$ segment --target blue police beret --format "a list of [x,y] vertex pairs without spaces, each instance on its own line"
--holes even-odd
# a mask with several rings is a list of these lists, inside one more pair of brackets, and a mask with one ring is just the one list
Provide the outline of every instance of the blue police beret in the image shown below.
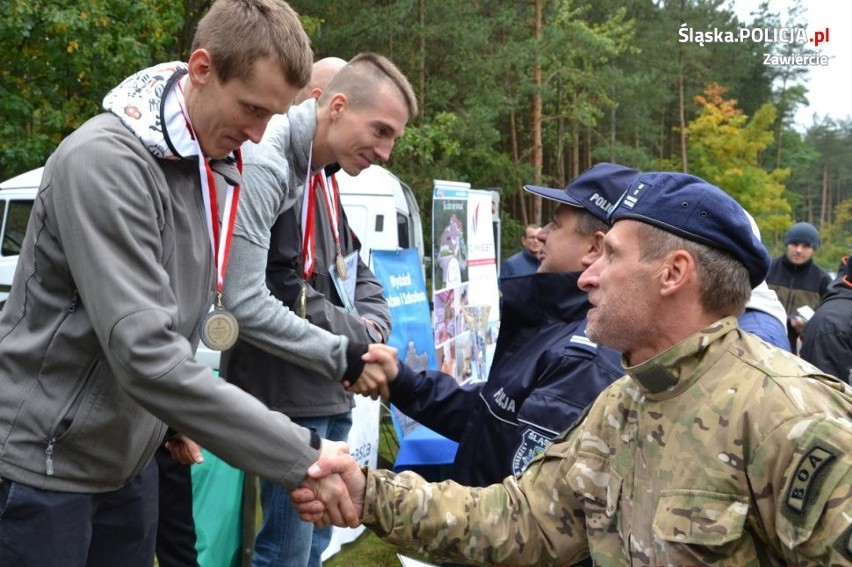
[[639,175],[638,171],[621,165],[603,162],[595,165],[585,170],[576,177],[563,189],[558,189],[529,185],[523,186],[527,191],[549,199],[587,210],[602,221],[607,222],[609,216],[616,204],[635,178]]
[[771,259],[767,250],[753,232],[746,212],[736,201],[721,189],[693,175],[674,172],[651,172],[638,175],[611,214],[610,219],[612,223],[625,219],[631,219],[647,223],[678,236],[729,252],[747,268],[753,289],[765,279]]

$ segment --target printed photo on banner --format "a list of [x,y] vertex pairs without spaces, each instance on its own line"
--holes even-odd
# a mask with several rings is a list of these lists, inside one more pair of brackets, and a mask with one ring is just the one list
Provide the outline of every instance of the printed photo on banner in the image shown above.
[[483,381],[487,378],[499,325],[499,295],[492,219],[494,215],[491,192],[470,189],[467,183],[435,181],[433,197],[433,253],[436,260],[433,264],[433,326],[435,334],[435,346],[440,370],[455,377],[461,384],[469,380]]
[[468,266],[467,258],[468,252],[466,235],[467,223],[468,189],[464,187],[436,187],[433,202],[433,278],[433,288],[440,289],[456,286],[468,280],[467,270]]

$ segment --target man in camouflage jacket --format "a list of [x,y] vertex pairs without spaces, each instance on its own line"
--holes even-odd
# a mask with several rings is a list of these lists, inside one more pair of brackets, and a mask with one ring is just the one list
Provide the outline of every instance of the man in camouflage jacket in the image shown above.
[[[735,318],[749,297],[750,288],[764,280],[770,259],[763,245],[752,235],[744,211],[723,191],[695,177],[678,173],[649,173],[638,176],[611,215],[613,227],[604,240],[604,254],[579,279],[592,304],[587,332],[591,339],[622,351],[627,374],[602,393],[582,420],[555,442],[519,476],[485,488],[468,488],[449,482],[429,484],[410,472],[362,471],[349,456],[321,460],[308,473],[318,481],[293,493],[305,520],[354,524],[359,520],[388,541],[426,555],[487,564],[570,564],[589,554],[599,566],[690,565],[851,565],[852,556],[852,388],[816,368],[737,329]],[[320,501],[333,502],[340,496],[320,478],[331,471],[343,472],[353,503],[340,514],[325,511]],[[396,364],[393,354],[374,347],[370,354],[391,374]]]

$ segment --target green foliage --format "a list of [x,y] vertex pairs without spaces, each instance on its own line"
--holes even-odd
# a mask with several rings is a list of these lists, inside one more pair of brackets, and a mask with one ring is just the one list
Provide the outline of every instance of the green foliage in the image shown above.
[[704,95],[696,97],[696,102],[700,107],[699,115],[687,125],[689,171],[723,188],[754,216],[763,235],[773,235],[779,231],[786,231],[792,222],[789,203],[784,196],[784,181],[789,177],[789,169],[764,170],[760,165],[760,154],[773,140],[772,128],[775,118],[775,108],[770,104],[762,105],[750,119],[738,108],[735,100],[725,98],[726,89],[714,84],[707,87]]
[[[781,237],[794,219],[812,222],[820,228],[823,242],[816,261],[833,270],[852,244],[852,123],[817,117],[804,134],[785,126],[797,108],[807,100],[806,67],[764,67],[760,53],[790,46],[716,42],[703,44],[678,41],[682,23],[698,31],[780,26],[780,17],[763,7],[750,22],[739,21],[723,0],[683,0],[675,3],[646,0],[539,0],[543,11],[541,39],[534,38],[534,1],[496,0],[291,0],[313,41],[316,56],[350,57],[363,50],[389,55],[412,81],[422,109],[396,147],[389,167],[415,190],[429,239],[433,179],[466,181],[476,188],[501,188],[503,256],[517,249],[522,227],[522,186],[540,175],[543,184],[564,185],[575,173],[600,160],[615,161],[643,169],[680,167],[679,129],[681,112],[687,124],[689,171],[725,188],[757,217],[765,242],[775,254],[781,253]],[[186,59],[193,28],[213,0],[0,0],[0,179],[42,165],[61,139],[99,110],[102,97],[128,74],[159,61]],[[329,565],[396,565],[395,551],[368,534]],[[542,171],[533,167],[534,125],[533,94],[542,95]],[[541,63],[542,85],[533,83],[534,63]],[[709,84],[725,85],[727,95],[720,90],[704,93]]]
[[577,0],[564,0],[560,2],[546,3],[554,12],[545,16],[545,22],[552,22],[543,29],[541,43],[535,47],[541,52],[543,81],[541,91],[543,104],[542,129],[543,150],[546,169],[541,177],[544,183],[563,185],[578,172],[566,167],[565,148],[576,145],[581,131],[595,131],[604,115],[615,105],[613,86],[599,75],[622,53],[628,51],[634,32],[634,22],[627,17],[627,10],[622,6],[594,4]]
[[102,97],[129,73],[162,59],[172,49],[176,26],[182,22],[182,16],[170,16],[177,11],[166,0],[104,0],[82,3],[72,0],[7,0],[3,18],[0,22],[0,40],[3,46],[0,57],[0,175],[6,177],[41,165],[62,138],[99,111]]
[[818,264],[829,270],[835,271],[842,257],[852,254],[852,199],[846,199],[837,205],[834,214],[834,220],[822,226],[820,230],[821,242],[820,248],[815,252],[814,259]]
[[[774,250],[791,220],[806,220],[826,227],[835,222],[839,204],[852,197],[852,130],[848,121],[818,120],[803,134],[786,127],[789,117],[807,99],[806,69],[764,67],[760,53],[785,46],[754,43],[681,42],[682,24],[697,31],[775,26],[782,18],[763,7],[747,23],[739,20],[723,0],[650,1],[646,0],[539,0],[542,11],[540,38],[535,37],[535,3],[504,0],[389,0],[379,3],[367,0],[291,0],[312,39],[316,56],[351,57],[360,51],[376,51],[391,57],[411,80],[422,108],[395,149],[389,167],[415,190],[428,227],[433,179],[463,180],[478,188],[501,188],[504,242],[514,250],[514,235],[523,221],[522,202],[529,220],[546,220],[551,206],[545,202],[541,219],[534,218],[530,197],[523,197],[522,185],[535,180],[558,187],[595,161],[615,161],[643,169],[680,166],[680,112],[688,125],[688,170],[723,185],[757,215],[765,240]],[[63,137],[99,110],[103,95],[129,73],[158,61],[186,59],[193,27],[214,0],[90,0],[0,0],[0,31],[0,179],[42,164]],[[714,82],[727,88],[726,104],[696,105],[691,102]],[[533,95],[541,95],[541,168],[533,166],[535,121]],[[533,81],[536,61],[541,65],[541,85]],[[796,6],[784,21],[801,19]]]

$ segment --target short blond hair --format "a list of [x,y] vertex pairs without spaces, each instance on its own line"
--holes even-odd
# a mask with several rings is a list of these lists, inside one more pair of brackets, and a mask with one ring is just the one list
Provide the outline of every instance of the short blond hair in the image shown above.
[[277,60],[287,83],[297,88],[303,88],[310,80],[313,57],[309,39],[296,12],[284,0],[217,0],[199,23],[192,44],[192,50],[205,49],[210,52],[212,64],[220,80],[225,83],[234,78],[247,79],[256,60],[270,56]]

